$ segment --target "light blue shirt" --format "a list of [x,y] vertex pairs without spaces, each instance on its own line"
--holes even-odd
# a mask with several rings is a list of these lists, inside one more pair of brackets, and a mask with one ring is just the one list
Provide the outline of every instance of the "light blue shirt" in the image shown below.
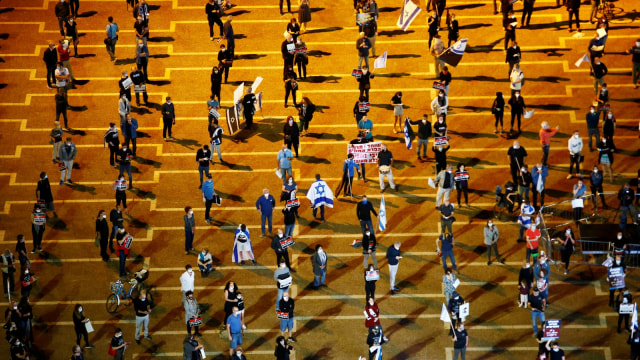
[[278,156],[277,158],[281,169],[290,169],[291,167],[291,162],[288,158],[293,158],[293,155],[291,151],[292,150],[286,149],[278,152]]
[[107,26],[106,30],[108,35],[112,40],[117,38],[117,31],[119,30],[118,25],[115,23],[111,23]]

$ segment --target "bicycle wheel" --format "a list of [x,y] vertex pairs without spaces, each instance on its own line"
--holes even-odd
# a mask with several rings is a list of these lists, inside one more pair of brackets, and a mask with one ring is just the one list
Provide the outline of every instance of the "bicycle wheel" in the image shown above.
[[109,313],[115,313],[117,310],[119,306],[119,299],[117,295],[115,294],[111,294],[108,298],[106,302],[106,308]]

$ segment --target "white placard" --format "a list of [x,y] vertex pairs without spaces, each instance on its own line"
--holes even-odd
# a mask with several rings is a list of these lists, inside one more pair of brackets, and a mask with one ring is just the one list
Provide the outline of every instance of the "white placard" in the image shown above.
[[620,304],[619,313],[620,314],[632,314],[634,309],[634,304]]
[[202,359],[206,359],[206,354],[204,348],[200,348],[200,358]]
[[580,199],[574,199],[571,201],[572,207],[573,208],[582,208],[584,207],[584,203],[583,199],[579,198]]
[[463,303],[465,304],[461,305],[459,309],[460,313],[460,318],[465,318],[469,316],[470,307],[470,303]]
[[524,117],[525,119],[529,119],[530,118],[534,115],[535,111],[536,110],[527,110],[526,112],[525,110]]
[[347,149],[347,153],[351,153],[355,156],[353,159],[355,163],[377,163],[377,157],[382,148],[382,142],[370,142],[372,143],[353,144],[349,144]]
[[234,104],[238,104],[241,100],[244,92],[244,83],[243,81],[234,91]]
[[264,79],[260,76],[257,76],[253,83],[251,87],[253,93],[255,93],[257,89],[263,80]]
[[[91,320],[87,320],[87,323],[86,321],[85,326],[87,333],[91,333],[94,332],[94,329],[90,321]],[[633,310],[633,305],[632,307],[632,312]]]
[[460,284],[461,283],[459,279],[456,279],[453,284],[454,289],[458,287]]

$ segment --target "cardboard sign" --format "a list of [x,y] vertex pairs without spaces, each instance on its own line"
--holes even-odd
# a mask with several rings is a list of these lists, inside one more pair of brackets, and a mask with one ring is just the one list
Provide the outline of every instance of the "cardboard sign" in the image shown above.
[[444,137],[435,137],[434,140],[435,145],[433,146],[446,145],[447,145],[450,138],[451,137],[446,136],[442,136]]
[[189,326],[192,327],[198,326],[202,325],[202,318],[201,316],[197,316],[199,317],[189,319],[188,322]]
[[44,225],[46,222],[46,214],[42,212],[40,215],[34,214],[33,219],[34,217],[33,222],[38,225]]
[[365,276],[365,280],[368,281],[375,281],[379,280],[380,277],[379,270],[374,270],[372,271],[366,271]]
[[608,275],[610,286],[610,290],[620,289],[625,287],[625,275],[622,266],[618,267],[612,267],[608,269]]
[[301,48],[296,48],[295,51],[296,54],[306,54],[307,52],[307,48],[305,47],[299,47]]
[[546,327],[545,327],[543,340],[547,339],[557,339],[560,337],[561,321],[562,320],[547,320],[546,323]]
[[276,311],[277,317],[279,319],[289,319],[289,314],[286,312]]
[[441,82],[438,81],[434,81],[432,87],[433,89],[440,90],[444,90],[445,88],[445,84]]
[[295,43],[290,43],[286,45],[287,50],[289,53],[293,53],[295,50]]
[[465,303],[461,305],[459,309],[460,313],[460,318],[465,318],[469,316],[470,307],[470,303]]
[[134,85],[134,92],[137,93],[142,93],[146,92],[146,86],[145,84],[142,84],[138,85]]
[[299,199],[294,199],[292,200],[287,200],[286,203],[286,207],[289,208],[296,207],[300,207],[300,203]]
[[358,103],[358,112],[362,113],[366,113],[366,112],[370,111],[370,104],[369,102],[365,102],[363,103]]
[[357,77],[355,78],[358,79],[362,76],[362,70],[360,69],[353,69],[351,76]]
[[281,244],[282,249],[286,249],[291,246],[294,245],[294,242],[291,237],[288,237],[283,240],[280,241],[280,246]]
[[372,20],[373,16],[369,13],[359,13],[357,14],[356,15],[356,23],[361,26],[366,24],[367,23]]
[[456,279],[453,284],[454,289],[456,289],[460,284],[461,283],[459,279]]
[[126,190],[127,188],[127,181],[125,180],[116,180],[114,184],[115,189],[118,190]]
[[634,304],[620,304],[619,310],[619,314],[632,314],[634,309]]
[[132,245],[133,237],[131,235],[127,235],[124,239],[124,244],[125,248],[130,249],[131,243]]
[[292,277],[289,275],[287,278],[283,279],[278,279],[278,284],[280,289],[287,289],[292,283]]
[[377,159],[378,155],[382,148],[382,142],[370,142],[372,143],[356,144],[349,144],[347,147],[347,154],[351,153],[354,155],[353,159],[355,163],[377,163]]

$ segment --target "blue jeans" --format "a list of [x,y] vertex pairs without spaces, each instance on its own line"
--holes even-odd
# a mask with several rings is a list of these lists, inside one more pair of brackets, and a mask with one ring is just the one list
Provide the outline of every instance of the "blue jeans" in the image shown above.
[[129,163],[121,163],[120,166],[120,175],[124,174],[126,170],[129,180],[129,185],[131,188],[132,184],[132,179],[131,164]]
[[315,208],[314,207],[312,212],[315,219],[317,213],[318,207],[320,210],[321,216],[321,220],[324,220],[324,205],[322,205],[320,206]]
[[542,144],[543,156],[542,161],[541,161],[543,166],[545,166],[547,165],[548,155],[549,157],[550,144],[544,144],[543,146]]
[[326,268],[321,270],[323,274],[319,275],[314,275],[314,286],[324,285],[325,284],[326,272]]
[[265,222],[268,218],[268,227],[269,233],[272,233],[272,214],[266,214],[262,213],[261,216],[261,228],[263,236],[265,233]]
[[202,187],[203,179],[203,174],[207,175],[207,177],[210,173],[209,172],[209,166],[198,166],[199,175],[200,179],[200,184]]
[[292,171],[291,167],[287,168],[281,168],[280,171],[282,176],[283,184],[287,182],[288,177],[287,174],[290,176],[292,176]]
[[546,321],[545,320],[545,316],[543,312],[539,311],[531,311],[531,316],[533,327],[533,333],[536,334],[538,333],[537,319],[540,319],[541,324]]
[[126,274],[125,264],[127,256],[124,253],[124,251],[120,251],[119,260],[119,270],[120,276],[125,276]]
[[419,138],[418,140],[417,155],[420,156],[420,150],[422,147],[422,156],[425,157],[427,156],[428,138],[426,139],[421,139]]
[[359,56],[358,69],[361,69],[361,66],[363,59],[367,68],[369,67],[369,56],[367,55],[365,56]]
[[365,234],[366,228],[368,226],[369,231],[373,233],[374,232],[373,227],[372,221],[370,220],[360,220],[361,230],[362,228],[362,233]]
[[185,230],[185,251],[187,252],[193,248],[194,233],[191,231],[189,231]]
[[288,329],[291,333],[293,330],[293,323],[294,325],[293,317],[288,318],[290,319],[280,319],[280,329],[283,333]]
[[289,225],[285,225],[284,236],[285,238],[290,237],[292,237],[295,225],[296,224],[293,224]]
[[212,264],[208,264],[204,266],[200,265],[198,265],[198,266],[201,272],[202,271],[211,271],[213,268]]
[[457,270],[457,267],[455,263],[455,259],[454,257],[453,250],[448,250],[450,251],[442,251],[442,262],[444,270],[446,271],[447,267],[447,262],[446,258],[449,257],[451,261],[453,270]]
[[289,288],[288,287],[283,289],[279,288],[278,289],[276,304],[276,311],[279,311],[279,301],[282,299],[283,295],[284,292],[288,292]]

